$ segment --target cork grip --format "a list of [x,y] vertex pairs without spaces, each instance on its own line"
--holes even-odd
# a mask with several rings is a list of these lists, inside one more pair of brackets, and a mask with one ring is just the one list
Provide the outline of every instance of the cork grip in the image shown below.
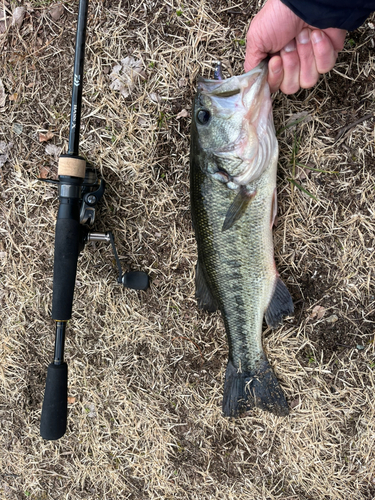
[[60,157],[59,160],[58,171],[58,175],[77,177],[81,178],[85,178],[86,162],[84,159],[69,157]]

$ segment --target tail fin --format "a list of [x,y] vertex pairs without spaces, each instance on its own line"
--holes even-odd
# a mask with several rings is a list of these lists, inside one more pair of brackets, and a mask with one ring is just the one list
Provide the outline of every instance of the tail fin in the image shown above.
[[285,416],[289,414],[288,405],[285,396],[273,371],[265,357],[258,368],[253,371],[238,372],[230,360],[227,366],[225,377],[223,404],[223,412],[225,416],[232,417],[236,417],[241,413],[256,407],[279,416]]

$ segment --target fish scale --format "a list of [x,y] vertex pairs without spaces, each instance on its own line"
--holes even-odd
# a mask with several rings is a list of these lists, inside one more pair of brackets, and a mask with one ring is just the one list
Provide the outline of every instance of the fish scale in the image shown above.
[[[198,248],[198,257],[196,277],[198,305],[212,311],[217,309],[221,311],[228,339],[229,357],[224,388],[223,410],[225,415],[236,416],[242,411],[256,406],[280,415],[288,414],[288,407],[284,395],[263,351],[262,342],[262,328],[264,315],[271,326],[276,326],[283,316],[292,312],[293,307],[290,295],[278,276],[274,262],[272,228],[278,149],[271,115],[266,118],[268,136],[262,137],[264,149],[272,146],[260,176],[248,183],[245,187],[229,188],[227,183],[218,181],[214,174],[225,168],[225,161],[217,162],[214,148],[210,147],[210,125],[212,129],[213,144],[221,144],[219,135],[224,134],[220,148],[235,152],[236,143],[227,144],[224,130],[228,130],[228,137],[235,137],[237,133],[240,138],[246,123],[241,127],[241,116],[237,114],[232,122],[225,116],[225,127],[220,121],[220,95],[215,81],[215,107],[210,108],[210,80],[201,80],[205,99],[201,97],[199,88],[195,101],[191,132],[190,179],[192,217]],[[203,110],[211,115],[209,121],[200,125],[197,121],[197,113]],[[224,224],[232,207],[238,205],[240,208],[237,215]],[[257,98],[262,98],[263,86],[267,85],[263,69],[258,78],[263,78]],[[233,185],[236,174],[227,171],[218,178],[228,178]],[[226,112],[229,104],[224,103]],[[236,103],[236,110],[242,107]],[[254,82],[253,72],[250,76]]]

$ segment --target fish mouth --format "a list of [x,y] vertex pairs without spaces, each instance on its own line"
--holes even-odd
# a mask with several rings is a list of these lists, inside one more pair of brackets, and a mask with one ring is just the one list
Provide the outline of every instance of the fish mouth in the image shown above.
[[198,92],[219,98],[227,98],[241,93],[246,95],[249,90],[253,88],[252,94],[257,95],[267,80],[268,70],[268,58],[263,60],[260,64],[248,72],[238,76],[234,76],[230,78],[221,80],[215,79],[207,79],[198,75],[197,82],[197,88]]
[[264,90],[269,97],[269,89],[267,81],[268,71],[268,57],[250,71],[239,76],[233,76],[227,79],[221,80],[198,77],[197,82],[197,94],[199,103],[208,103],[213,109],[215,113],[223,118],[229,119],[240,110],[240,108],[249,110],[259,105],[257,104],[265,99]]

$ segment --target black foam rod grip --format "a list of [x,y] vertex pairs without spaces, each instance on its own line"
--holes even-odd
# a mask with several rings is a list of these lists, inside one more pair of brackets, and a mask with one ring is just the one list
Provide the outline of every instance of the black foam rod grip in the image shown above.
[[42,437],[47,440],[56,440],[62,437],[66,433],[67,417],[67,385],[68,379],[67,364],[63,363],[55,366],[52,362],[48,367],[46,384],[40,426],[40,433]]
[[54,273],[53,280],[53,292],[52,319],[59,321],[66,321],[71,318],[72,310],[72,306],[76,276],[80,241],[80,226],[79,221],[72,218],[57,219],[55,233]]

